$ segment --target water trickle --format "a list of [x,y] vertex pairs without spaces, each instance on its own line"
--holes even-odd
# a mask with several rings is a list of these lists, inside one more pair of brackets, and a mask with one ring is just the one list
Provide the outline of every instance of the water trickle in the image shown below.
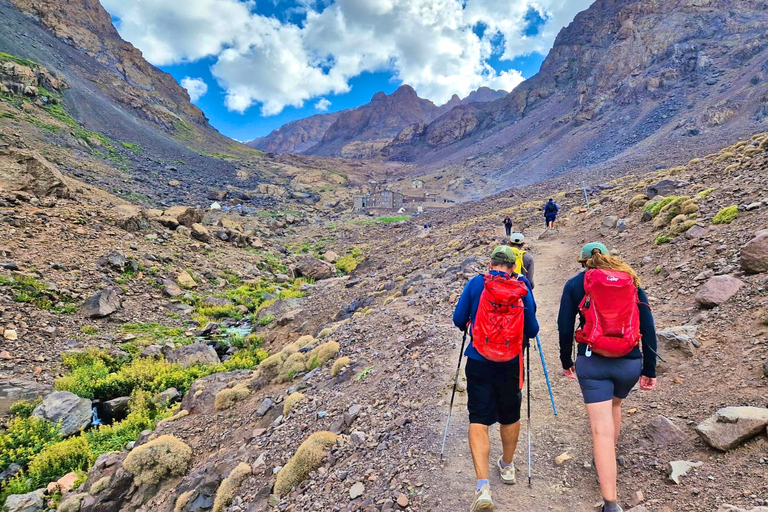
[[94,405],[93,409],[93,417],[92,421],[91,426],[97,426],[102,425],[102,421],[99,417],[98,414],[97,409]]

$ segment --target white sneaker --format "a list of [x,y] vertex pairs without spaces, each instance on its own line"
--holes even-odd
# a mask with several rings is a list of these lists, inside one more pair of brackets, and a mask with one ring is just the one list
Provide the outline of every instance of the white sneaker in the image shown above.
[[490,487],[489,485],[483,485],[479,492],[477,491],[475,499],[471,507],[470,512],[475,512],[482,511],[489,512],[494,510],[494,505],[492,501],[492,497]]
[[513,463],[505,467],[503,463],[502,457],[500,457],[497,462],[497,465],[500,472],[500,477],[503,483],[510,485],[516,484],[516,474],[515,467]]

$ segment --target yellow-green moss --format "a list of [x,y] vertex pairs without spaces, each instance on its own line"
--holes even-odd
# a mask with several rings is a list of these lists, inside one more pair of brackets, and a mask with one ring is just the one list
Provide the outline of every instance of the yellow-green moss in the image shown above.
[[278,354],[274,354],[261,362],[258,368],[260,373],[266,380],[270,380],[274,379],[278,375],[284,360],[279,352]]
[[240,462],[221,483],[216,493],[213,508],[213,512],[221,512],[233,499],[236,491],[240,486],[242,482],[247,476],[251,474],[251,467],[244,462]]
[[351,361],[349,357],[339,357],[334,363],[332,368],[331,375],[334,377],[338,376],[343,368],[350,365]]
[[283,416],[288,416],[291,412],[295,405],[305,398],[305,395],[299,392],[294,392],[285,398],[283,409]]
[[729,224],[737,217],[738,213],[738,207],[735,205],[734,205],[721,209],[716,215],[713,220],[713,224]]
[[302,349],[315,344],[317,341],[313,336],[309,335],[304,335],[293,342],[300,349]]
[[705,198],[712,194],[716,189],[717,188],[708,188],[706,189],[701,191],[696,194],[696,197],[701,198]]
[[277,382],[290,382],[298,374],[305,371],[307,368],[307,358],[303,353],[297,352],[298,353],[291,354],[281,367],[277,378]]
[[727,160],[734,157],[736,155],[732,152],[724,152],[722,153],[721,153],[715,158],[714,163],[719,163]]
[[195,491],[191,490],[181,494],[176,500],[174,508],[174,512],[183,512],[184,509],[194,495]]
[[172,416],[159,421],[157,424],[158,428],[161,424],[172,422],[185,417],[189,415],[189,411],[185,410],[181,410]]
[[328,328],[324,328],[318,333],[317,337],[320,339],[325,338],[331,334],[332,334],[333,330],[334,329]]
[[638,194],[631,199],[629,203],[629,209],[634,210],[644,206],[647,203],[648,199],[645,194]]
[[274,489],[275,494],[282,495],[286,495],[293,488],[305,480],[309,473],[317,469],[328,452],[331,447],[336,443],[337,435],[327,431],[321,431],[313,434],[303,442],[294,455],[278,474]]
[[170,476],[180,476],[186,474],[192,455],[192,450],[187,444],[175,437],[166,434],[133,449],[124,460],[123,467],[134,475],[135,481],[139,484],[155,485]]
[[251,393],[250,389],[242,383],[230,388],[226,388],[218,392],[215,398],[215,408],[218,410],[224,410],[230,408],[236,403],[241,401],[248,397]]

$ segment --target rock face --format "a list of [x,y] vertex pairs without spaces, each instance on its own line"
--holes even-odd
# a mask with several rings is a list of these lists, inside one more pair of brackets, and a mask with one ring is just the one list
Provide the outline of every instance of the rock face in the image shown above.
[[47,420],[53,423],[61,422],[61,432],[62,436],[66,437],[80,432],[90,425],[93,418],[92,404],[90,400],[82,398],[68,391],[55,391],[45,397],[43,401],[33,410],[33,416],[39,417]]
[[43,157],[35,152],[17,149],[0,149],[0,191],[21,191],[30,193],[38,197],[54,196],[61,198],[69,197],[69,189],[61,172]]
[[768,425],[768,408],[745,407],[727,407],[719,410],[712,416],[697,426],[696,431],[711,447],[723,451],[727,451],[765,430]]
[[768,272],[768,229],[758,233],[757,236],[741,248],[741,266],[743,270],[749,273],[759,273]]
[[706,308],[713,308],[725,302],[738,292],[745,283],[740,280],[730,276],[723,275],[713,277],[705,283],[697,293],[695,299],[697,303]]
[[49,388],[39,383],[33,381],[15,380],[6,380],[4,379],[0,381],[0,415],[6,415],[10,410],[11,405],[21,400],[27,400],[31,401],[43,396],[47,392]]
[[304,257],[297,262],[295,266],[295,270],[298,275],[308,277],[317,280],[328,279],[336,276],[336,268],[332,265],[324,261],[311,257]]
[[91,318],[100,318],[108,316],[117,311],[122,307],[118,289],[114,287],[110,287],[93,295],[83,304],[82,309],[85,315]]
[[219,364],[220,360],[215,350],[211,348],[207,345],[202,343],[193,344],[181,347],[171,352],[168,356],[169,362],[177,363],[186,368],[197,365]]
[[11,495],[6,499],[5,506],[9,512],[38,512],[45,510],[44,501],[44,490],[40,489],[28,494],[18,495]]

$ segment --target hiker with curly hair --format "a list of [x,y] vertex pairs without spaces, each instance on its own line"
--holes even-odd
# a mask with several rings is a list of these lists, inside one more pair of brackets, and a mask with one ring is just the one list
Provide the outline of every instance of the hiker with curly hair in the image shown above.
[[[568,281],[563,290],[558,319],[560,354],[564,376],[570,379],[578,378],[592,431],[594,461],[604,501],[603,512],[622,512],[617,500],[617,460],[616,449],[621,428],[621,404],[638,381],[642,390],[653,390],[656,386],[656,373],[657,343],[654,321],[645,291],[640,286],[640,279],[634,270],[617,256],[611,255],[603,243],[589,243],[583,247],[579,261],[586,270]],[[578,343],[578,354],[575,364],[571,357],[574,338]],[[578,314],[579,324],[575,330],[575,321]]]
[[535,338],[540,328],[535,315],[535,304],[530,283],[515,271],[517,257],[511,247],[504,245],[495,248],[491,255],[490,270],[487,274],[474,277],[465,287],[454,311],[453,322],[462,331],[469,329],[471,340],[465,352],[469,419],[469,442],[477,478],[476,496],[470,511],[492,511],[494,507],[490,488],[489,473],[490,442],[489,427],[499,422],[503,450],[496,462],[501,481],[509,485],[517,483],[513,461],[520,430],[520,413],[522,397],[523,371],[521,360],[525,339]]

